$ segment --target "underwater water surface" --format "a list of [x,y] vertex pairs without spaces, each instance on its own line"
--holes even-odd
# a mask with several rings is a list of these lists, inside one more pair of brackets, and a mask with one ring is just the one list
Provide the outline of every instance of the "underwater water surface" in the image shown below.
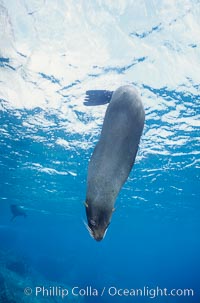
[[[199,181],[200,155],[200,102],[199,83],[200,53],[199,49],[200,15],[200,1],[61,1],[10,1],[0,1],[0,117],[1,122],[0,137],[0,176],[1,184],[0,197],[0,302],[145,302],[200,302],[200,219],[200,185]],[[135,164],[116,201],[116,208],[105,239],[99,243],[92,239],[84,225],[86,219],[84,206],[88,163],[94,148],[99,138],[105,112],[113,91],[123,84],[133,84],[141,95],[145,110],[145,125]],[[73,295],[62,298],[58,295],[35,295],[34,291],[36,286],[87,289],[98,289],[98,295]],[[22,205],[27,213],[27,218],[18,217],[11,221],[10,204]],[[116,289],[145,289],[147,294],[136,296],[113,294]],[[166,296],[159,291],[155,296],[153,290],[157,289],[180,290],[176,295]],[[183,295],[183,289],[193,289],[193,295]],[[23,292],[26,287],[32,288],[32,295]],[[101,295],[105,286],[105,294]]]

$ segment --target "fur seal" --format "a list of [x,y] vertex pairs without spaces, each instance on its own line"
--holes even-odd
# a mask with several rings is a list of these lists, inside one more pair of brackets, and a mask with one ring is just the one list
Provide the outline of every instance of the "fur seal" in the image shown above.
[[10,207],[11,212],[13,216],[12,215],[11,221],[12,221],[18,216],[23,216],[24,218],[28,216],[27,215],[23,206],[18,205],[14,204],[13,203]]
[[88,170],[86,200],[85,204],[86,208],[86,213],[88,224],[86,226],[90,234],[95,240],[99,241],[103,239],[110,223],[112,214],[114,209],[114,203],[121,188],[127,179],[135,161],[135,158],[137,153],[141,135],[144,127],[145,113],[141,99],[134,87],[130,85],[124,85],[126,86],[119,87],[113,94],[110,102],[107,108],[100,137],[99,141],[96,146],[89,162]]

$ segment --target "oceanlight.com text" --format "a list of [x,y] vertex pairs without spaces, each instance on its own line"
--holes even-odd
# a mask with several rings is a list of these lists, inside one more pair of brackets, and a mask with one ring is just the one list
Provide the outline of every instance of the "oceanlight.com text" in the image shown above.
[[190,297],[195,295],[194,290],[190,288],[180,289],[172,288],[174,289],[162,288],[158,287],[158,286],[154,288],[146,286],[142,288],[122,288],[114,286],[105,287],[101,288],[96,288],[92,286],[83,287],[77,286],[70,288],[65,288],[58,286],[52,286],[48,287],[42,286],[37,286],[34,288],[27,287],[24,289],[24,293],[26,296],[49,297],[59,297],[63,299],[69,296],[82,297],[96,297],[100,296],[121,297],[147,297],[153,299],[159,297]]

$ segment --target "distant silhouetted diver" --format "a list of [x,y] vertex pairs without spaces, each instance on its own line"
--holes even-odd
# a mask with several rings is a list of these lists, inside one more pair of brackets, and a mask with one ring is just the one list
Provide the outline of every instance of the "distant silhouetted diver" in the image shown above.
[[11,212],[13,216],[12,215],[11,221],[12,221],[18,216],[23,216],[24,218],[27,217],[26,211],[25,211],[24,207],[19,205],[14,204],[13,203],[10,207]]

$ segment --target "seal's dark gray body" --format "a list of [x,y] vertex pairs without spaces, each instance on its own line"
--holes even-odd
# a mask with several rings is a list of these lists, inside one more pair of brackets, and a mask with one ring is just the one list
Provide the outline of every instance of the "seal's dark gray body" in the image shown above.
[[127,85],[119,88],[114,92],[111,100],[106,112],[101,134],[100,139],[95,148],[89,163],[87,183],[86,208],[86,212],[88,221],[88,228],[92,236],[97,240],[101,240],[110,222],[116,198],[121,188],[128,177],[134,163],[137,152],[140,139],[144,125],[144,117],[145,119],[144,109],[140,98],[134,87]]

